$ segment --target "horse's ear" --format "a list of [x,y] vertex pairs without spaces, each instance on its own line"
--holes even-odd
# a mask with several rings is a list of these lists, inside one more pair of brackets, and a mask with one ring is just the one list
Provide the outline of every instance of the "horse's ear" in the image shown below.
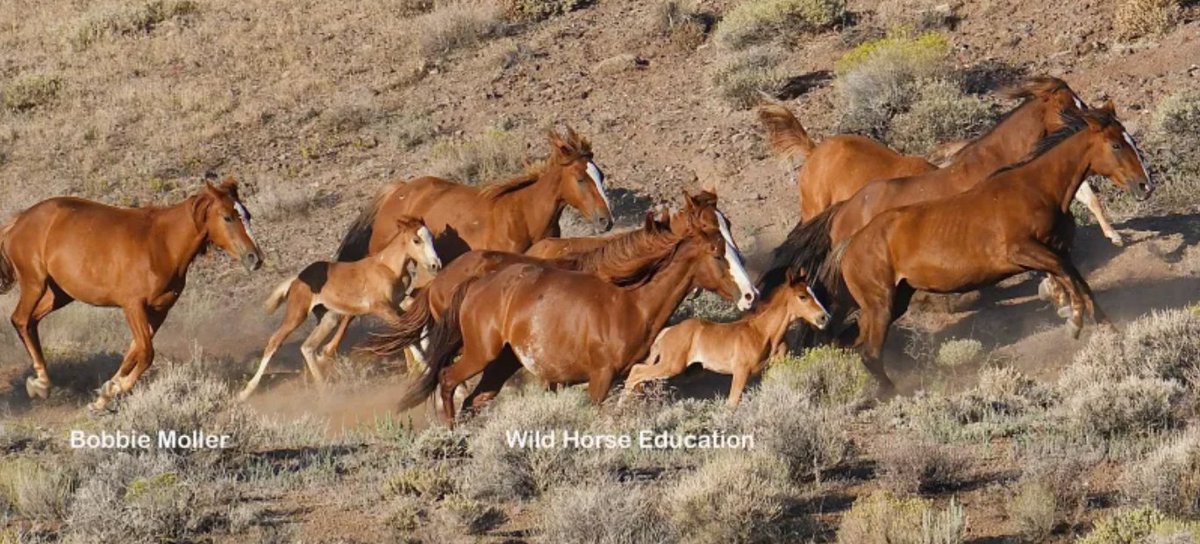
[[198,230],[204,230],[205,221],[209,208],[213,203],[215,198],[220,198],[216,188],[211,183],[205,182],[205,188],[203,192],[195,198],[192,204],[192,217],[195,225]]
[[698,206],[695,197],[691,194],[684,188],[682,191],[688,209],[690,210]]
[[794,285],[797,279],[795,269],[788,267],[785,276],[787,285]]
[[1111,99],[1107,99],[1103,105],[1099,109],[1100,111],[1111,115],[1115,115],[1115,106]]
[[1097,116],[1093,113],[1083,115],[1082,117],[1085,122],[1091,130],[1101,130],[1104,128],[1103,124]]
[[644,222],[644,230],[651,231],[655,229],[657,225],[654,214],[653,210],[649,210],[651,211],[647,211]]
[[236,178],[232,176],[228,176],[220,183],[219,188],[227,192],[232,193],[236,191],[238,186],[238,182]]
[[554,149],[554,153],[562,157],[569,157],[574,154],[574,150],[569,142],[563,139],[557,130],[552,128],[548,130],[547,138],[550,144]]

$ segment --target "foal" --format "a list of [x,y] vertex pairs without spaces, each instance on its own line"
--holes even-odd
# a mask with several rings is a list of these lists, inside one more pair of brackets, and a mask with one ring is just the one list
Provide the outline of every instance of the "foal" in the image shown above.
[[319,365],[327,357],[315,358],[316,347],[334,330],[342,316],[374,315],[390,323],[400,321],[400,315],[396,309],[397,295],[403,296],[407,281],[406,272],[410,262],[415,262],[433,272],[441,269],[441,262],[434,248],[432,234],[421,220],[405,216],[397,219],[395,234],[383,249],[365,258],[351,262],[317,262],[309,265],[299,275],[280,284],[265,303],[266,312],[273,313],[286,297],[288,303],[286,315],[281,325],[269,340],[256,374],[239,394],[239,400],[246,400],[257,387],[272,356],[291,333],[302,324],[311,312],[317,315],[318,324],[302,345],[301,352],[319,387],[324,387],[324,377]]
[[734,375],[727,403],[731,407],[738,404],[748,378],[761,372],[769,359],[780,353],[785,333],[791,323],[800,318],[818,329],[824,329],[830,320],[830,315],[803,279],[795,278],[789,269],[786,286],[773,293],[767,302],[752,313],[732,323],[716,323],[699,319],[689,319],[663,330],[656,338],[645,363],[633,365],[626,383],[626,391],[632,391],[646,381],[670,378],[681,373],[693,363],[699,363],[709,371]]

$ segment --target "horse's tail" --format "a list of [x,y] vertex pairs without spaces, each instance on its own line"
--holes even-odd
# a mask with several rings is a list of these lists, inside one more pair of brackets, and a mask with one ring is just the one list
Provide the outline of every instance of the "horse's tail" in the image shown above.
[[774,251],[771,266],[760,276],[758,288],[764,300],[778,287],[786,281],[787,270],[797,271],[804,270],[811,286],[824,264],[832,248],[831,232],[834,217],[844,204],[838,202],[806,222],[798,223],[792,230],[785,241]]
[[433,324],[429,334],[429,346],[426,352],[426,371],[404,391],[399,404],[401,410],[417,406],[432,394],[440,382],[441,372],[453,363],[462,347],[462,335],[460,325],[460,310],[469,287],[474,283],[473,279],[464,282],[457,287],[446,310],[442,314],[441,319]]
[[16,281],[15,268],[8,253],[8,241],[10,233],[16,222],[16,218],[13,218],[0,229],[0,294],[4,294],[11,290]]
[[387,322],[387,331],[374,334],[370,341],[360,349],[375,355],[384,357],[391,356],[401,353],[404,349],[419,342],[423,331],[433,324],[432,314],[429,298],[429,288],[424,288],[415,292],[412,301],[407,310],[403,312],[398,320]]
[[833,247],[819,270],[815,271],[814,275],[828,293],[832,301],[839,302],[846,300],[850,294],[847,288],[845,278],[841,269],[841,264],[852,238],[840,242]]
[[765,128],[770,148],[775,155],[783,159],[804,158],[817,146],[800,122],[788,108],[777,104],[768,104],[758,107],[758,118]]
[[279,284],[264,303],[264,310],[269,315],[275,312],[280,305],[287,296],[296,278],[290,277]]
[[370,242],[373,232],[373,226],[378,212],[387,199],[393,195],[395,191],[402,186],[403,182],[397,182],[383,188],[368,206],[364,207],[351,225],[349,230],[343,238],[338,248],[335,259],[343,262],[359,260],[368,255]]

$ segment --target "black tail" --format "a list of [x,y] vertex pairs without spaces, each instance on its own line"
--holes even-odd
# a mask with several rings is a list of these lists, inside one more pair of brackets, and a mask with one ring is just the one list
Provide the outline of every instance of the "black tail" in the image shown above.
[[832,248],[831,231],[834,217],[844,204],[838,202],[806,222],[798,223],[789,234],[787,238],[774,252],[771,266],[760,276],[758,288],[763,299],[769,297],[772,291],[786,281],[786,273],[789,268],[794,272],[805,271],[810,286],[823,268]]
[[382,190],[371,203],[361,211],[342,240],[335,256],[336,261],[348,262],[362,259],[368,255],[370,241],[373,234],[373,226],[377,214],[385,199],[390,197],[397,185],[390,185]]
[[401,410],[408,409],[420,404],[432,394],[439,384],[441,372],[453,363],[462,348],[462,336],[460,326],[460,309],[468,289],[474,281],[468,280],[459,285],[453,295],[450,304],[442,314],[441,319],[433,324],[429,336],[429,346],[426,356],[427,367],[425,373],[408,386],[401,398],[399,406]]

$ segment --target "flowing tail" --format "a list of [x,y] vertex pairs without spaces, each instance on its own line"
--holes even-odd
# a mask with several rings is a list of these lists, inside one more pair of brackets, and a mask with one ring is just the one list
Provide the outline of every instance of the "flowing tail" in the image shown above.
[[11,290],[16,282],[15,268],[8,253],[7,244],[10,232],[15,224],[16,220],[15,218],[7,223],[0,231],[0,294],[4,294]]
[[803,271],[811,286],[820,279],[818,273],[822,270],[833,246],[831,236],[832,222],[843,204],[837,203],[806,222],[797,224],[792,230],[785,241],[774,251],[772,263],[759,279],[758,286],[761,296],[765,299],[770,296],[771,292],[786,281],[786,273],[788,269],[798,272]]
[[370,243],[373,233],[373,226],[378,212],[386,200],[398,189],[402,186],[403,182],[398,182],[385,187],[368,206],[363,209],[352,224],[340,244],[335,257],[337,261],[345,262],[358,260],[368,256]]
[[405,390],[399,403],[399,408],[403,410],[411,408],[424,402],[439,384],[442,371],[453,363],[462,348],[462,337],[460,325],[460,310],[468,289],[475,281],[469,280],[459,285],[453,295],[450,304],[442,314],[441,319],[433,324],[429,336],[429,346],[426,356],[427,367],[424,373]]
[[359,349],[377,356],[386,357],[398,355],[406,348],[419,342],[424,330],[434,325],[433,317],[429,299],[429,288],[423,288],[414,293],[412,302],[407,310],[403,313],[398,321],[387,323],[388,328],[385,332],[375,333],[367,344]]
[[781,105],[775,104],[762,105],[758,110],[758,118],[766,130],[769,145],[773,153],[783,159],[804,158],[816,147],[816,143],[810,137],[800,122],[789,109]]
[[264,310],[269,315],[274,313],[287,296],[296,278],[292,277],[280,283],[264,303]]

